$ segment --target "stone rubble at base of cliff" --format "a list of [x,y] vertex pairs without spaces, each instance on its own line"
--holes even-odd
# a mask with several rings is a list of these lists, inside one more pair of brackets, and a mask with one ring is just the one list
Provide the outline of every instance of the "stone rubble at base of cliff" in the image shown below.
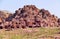
[[15,11],[16,12],[5,19],[0,21],[0,29],[4,28],[8,29],[13,28],[25,28],[29,27],[30,28],[43,27],[59,27],[60,25],[60,18],[56,17],[58,16],[52,15],[51,15],[49,11],[44,9],[39,9],[34,6],[36,5],[27,5],[22,8],[19,8],[19,9]]

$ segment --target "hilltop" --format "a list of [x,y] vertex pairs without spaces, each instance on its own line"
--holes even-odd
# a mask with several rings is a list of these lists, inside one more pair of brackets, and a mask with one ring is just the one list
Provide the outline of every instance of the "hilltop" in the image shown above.
[[[43,9],[39,9],[34,5],[26,5],[22,8],[20,8],[16,10],[14,14],[12,14],[2,15],[2,17],[8,16],[3,20],[2,18],[3,22],[0,22],[1,24],[0,23],[0,28],[9,28],[7,29],[14,28],[28,28],[26,27],[30,28],[43,27],[59,27],[60,25],[60,18],[56,17],[58,16],[53,15],[47,10]],[[0,11],[0,15],[1,17],[1,13]]]

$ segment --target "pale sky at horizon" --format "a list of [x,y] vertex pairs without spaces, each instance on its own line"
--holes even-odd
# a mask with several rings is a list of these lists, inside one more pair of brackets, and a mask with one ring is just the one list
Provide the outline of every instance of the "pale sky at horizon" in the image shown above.
[[60,14],[60,0],[0,0],[0,10],[6,10],[12,12],[13,12],[19,8],[23,7],[25,5],[32,5],[30,4],[34,5],[40,9],[44,8],[45,9],[50,11],[52,15],[53,14],[54,14],[59,17],[60,17],[59,12]]

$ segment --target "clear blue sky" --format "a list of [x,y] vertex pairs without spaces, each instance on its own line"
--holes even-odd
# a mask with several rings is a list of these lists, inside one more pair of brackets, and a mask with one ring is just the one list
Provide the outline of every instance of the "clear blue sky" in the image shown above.
[[24,6],[25,5],[30,5],[28,4],[32,5],[31,4],[36,6],[37,7],[41,9],[42,8],[43,8],[50,11],[52,15],[53,14],[54,14],[59,17],[60,17],[60,0],[0,0],[0,10],[7,10],[11,12],[13,12],[17,9]]

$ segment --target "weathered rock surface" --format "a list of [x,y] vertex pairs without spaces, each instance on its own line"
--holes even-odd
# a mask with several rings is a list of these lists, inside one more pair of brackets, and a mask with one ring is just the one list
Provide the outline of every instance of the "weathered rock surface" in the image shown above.
[[[22,8],[18,8],[20,9],[16,10],[14,14],[10,15],[9,14],[7,18],[6,18],[4,23],[2,24],[0,24],[1,25],[5,26],[3,27],[6,28],[25,28],[29,27],[29,28],[42,27],[59,27],[60,25],[60,18],[59,18],[56,16],[51,14],[48,10],[42,9],[35,8],[37,7],[34,5],[27,5]],[[1,13],[1,12],[0,11],[0,13]],[[0,14],[0,16],[1,16],[1,15]],[[0,21],[1,21],[1,20],[0,19]]]
[[5,20],[7,18],[11,15],[13,15],[11,13],[5,10],[0,10],[0,29],[4,28],[5,27],[4,24],[6,23]]

